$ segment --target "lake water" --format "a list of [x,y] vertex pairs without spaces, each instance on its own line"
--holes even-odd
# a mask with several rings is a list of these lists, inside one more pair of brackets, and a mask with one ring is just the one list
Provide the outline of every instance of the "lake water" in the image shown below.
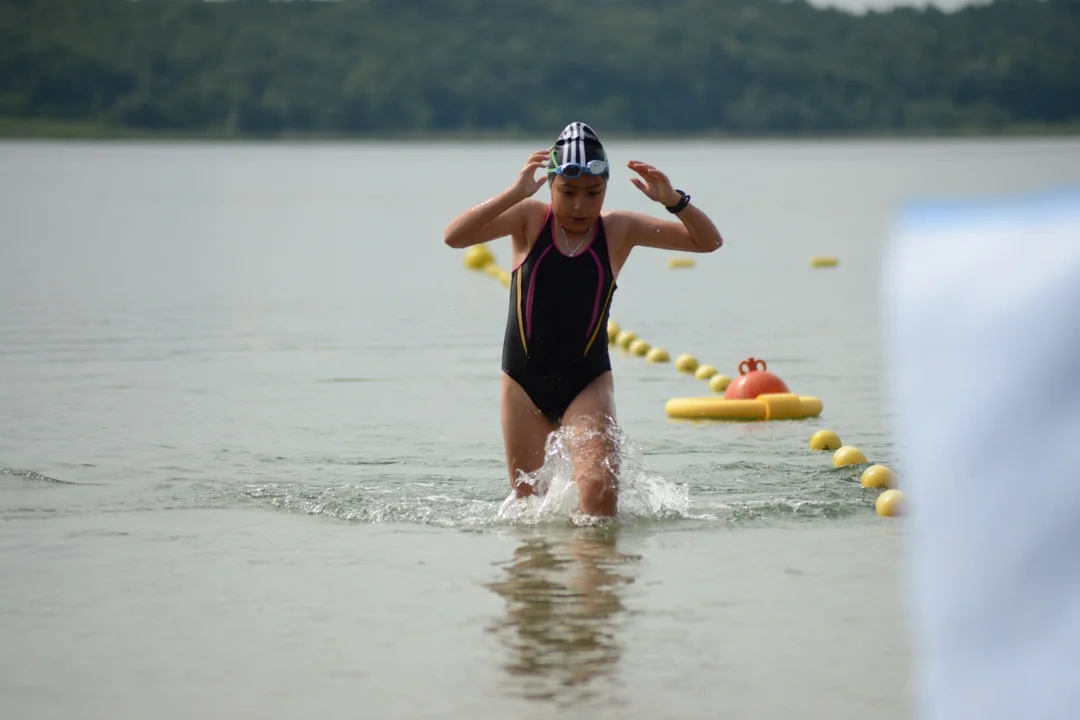
[[[456,213],[505,188],[541,140],[531,144],[3,143],[0,152],[0,715],[13,718],[576,717],[901,718],[910,716],[912,650],[905,628],[903,521],[874,514],[875,491],[859,486],[860,467],[832,469],[829,454],[808,451],[809,435],[826,427],[903,476],[903,459],[891,439],[878,336],[880,253],[893,212],[910,197],[996,194],[1080,179],[1080,140],[745,143],[610,142],[616,166],[632,157],[656,164],[714,218],[727,244],[689,269],[667,269],[668,252],[637,249],[620,277],[612,318],[675,356],[685,351],[733,376],[746,357],[762,358],[794,391],[823,399],[821,418],[781,423],[684,423],[667,419],[663,404],[671,397],[709,394],[705,382],[612,350],[626,461],[620,521],[612,528],[570,524],[566,458],[554,452],[546,469],[558,491],[540,505],[508,506],[498,411],[500,350],[508,292],[442,244],[442,229]],[[607,205],[656,213],[620,167],[615,168]],[[811,269],[813,255],[836,255],[837,268]],[[491,244],[500,266],[510,262],[502,241]]]

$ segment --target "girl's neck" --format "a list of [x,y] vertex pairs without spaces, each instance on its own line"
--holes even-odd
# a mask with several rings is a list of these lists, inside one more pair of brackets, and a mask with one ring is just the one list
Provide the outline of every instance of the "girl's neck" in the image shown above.
[[596,228],[596,223],[583,233],[576,233],[566,230],[556,219],[555,243],[559,244],[561,240],[563,252],[570,256],[575,256],[581,252],[589,243]]

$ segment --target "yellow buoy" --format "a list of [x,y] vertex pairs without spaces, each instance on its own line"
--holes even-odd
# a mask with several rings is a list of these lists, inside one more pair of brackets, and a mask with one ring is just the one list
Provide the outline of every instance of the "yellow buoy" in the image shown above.
[[877,499],[875,504],[875,508],[878,515],[885,517],[894,517],[902,515],[906,508],[906,497],[904,493],[897,489],[888,489],[881,493]]
[[855,447],[851,446],[842,446],[834,452],[832,463],[834,467],[843,467],[868,462],[862,451]]
[[712,377],[717,374],[718,370],[711,365],[703,364],[698,367],[695,372],[695,378],[702,380],[708,380]]
[[495,258],[486,245],[480,244],[468,248],[464,255],[464,263],[466,268],[473,270],[480,270],[484,268],[488,265],[495,262]]
[[614,344],[621,330],[620,326],[614,320],[609,320],[607,332],[608,332],[608,340],[609,344]]
[[669,417],[681,419],[709,420],[773,420],[796,419],[815,416],[821,409],[821,401],[815,398],[786,393],[763,394],[754,399],[727,399],[720,397],[690,397],[670,399],[666,404],[665,411]]
[[648,351],[646,358],[647,362],[654,363],[665,363],[670,361],[670,356],[668,352],[662,348],[654,347]]
[[615,343],[621,350],[627,350],[632,342],[637,339],[637,335],[631,331],[625,330],[621,330],[617,335]]
[[750,399],[728,400],[723,398],[705,397],[706,398],[672,398],[665,404],[665,411],[669,417],[683,419],[764,420],[766,413],[765,405],[756,399]]
[[628,348],[628,350],[631,355],[639,357],[644,356],[649,352],[651,346],[644,339],[639,338],[631,342]]
[[691,268],[695,266],[695,262],[692,258],[684,257],[673,257],[668,259],[668,267],[672,269],[681,268]]
[[835,432],[828,430],[821,430],[814,433],[811,438],[809,445],[811,450],[816,451],[834,451],[839,449],[842,445],[840,438]]
[[728,375],[716,374],[709,379],[709,386],[711,391],[718,393],[724,393],[732,381],[732,380]]
[[761,393],[756,399],[766,406],[766,420],[797,419],[803,417],[803,404],[799,396],[791,393]]
[[675,361],[675,366],[678,371],[686,373],[694,373],[698,366],[698,361],[692,355],[686,354],[680,354]]
[[821,400],[815,397],[809,396],[799,396],[802,404],[803,417],[816,417],[822,412],[823,404]]
[[811,267],[836,267],[838,264],[838,260],[836,257],[826,256],[816,256],[811,258]]
[[861,477],[861,486],[868,488],[896,488],[896,477],[894,472],[885,465],[876,464],[867,468],[863,473]]

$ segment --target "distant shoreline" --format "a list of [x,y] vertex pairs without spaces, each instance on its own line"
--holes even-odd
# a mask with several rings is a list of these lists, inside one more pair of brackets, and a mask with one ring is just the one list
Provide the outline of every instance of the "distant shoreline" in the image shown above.
[[[301,142],[306,143],[334,142],[371,143],[402,142],[433,143],[521,142],[537,139],[541,134],[506,131],[425,131],[386,133],[290,132],[268,134],[252,133],[234,133],[221,130],[188,131],[156,130],[71,121],[0,117],[0,140],[101,141],[185,141],[243,143]],[[1080,121],[1060,124],[1020,124],[992,129],[981,128],[868,130],[836,132],[762,133],[725,131],[665,133],[661,132],[633,133],[610,131],[604,132],[605,140],[623,141],[689,142],[698,141],[774,142],[781,141],[834,141],[969,139],[1067,138],[1080,136]]]

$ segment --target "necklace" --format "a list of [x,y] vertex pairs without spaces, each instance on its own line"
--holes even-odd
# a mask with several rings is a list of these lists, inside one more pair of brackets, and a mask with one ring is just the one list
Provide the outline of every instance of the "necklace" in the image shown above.
[[572,250],[569,247],[569,241],[564,227],[560,224],[559,226],[564,238],[564,242],[567,247],[568,255],[572,257],[580,250],[582,246],[588,239],[591,234],[591,230]]

